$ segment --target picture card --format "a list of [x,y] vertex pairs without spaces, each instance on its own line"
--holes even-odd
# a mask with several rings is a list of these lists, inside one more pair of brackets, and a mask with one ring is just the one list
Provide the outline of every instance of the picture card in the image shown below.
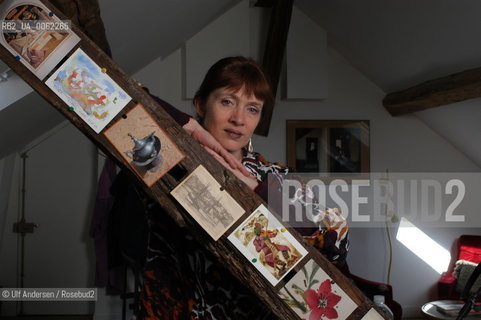
[[356,303],[325,273],[315,261],[310,259],[303,267],[279,292],[279,296],[289,307],[293,309],[300,318],[313,320],[326,319],[346,319],[357,307]]
[[190,175],[175,188],[171,192],[172,195],[200,225],[216,242],[244,213],[244,209],[232,198],[228,192],[221,188],[221,186],[209,172],[200,164]]
[[373,308],[372,308],[360,319],[363,320],[384,320],[384,318]]
[[121,118],[103,133],[106,137],[139,176],[147,186],[151,186],[185,157],[184,155],[145,109],[141,104],[138,104],[128,112],[125,119]]
[[57,94],[69,107],[73,107],[73,111],[78,115],[98,134],[130,101],[131,97],[112,80],[82,49],[78,48],[66,61],[60,68],[56,70],[46,82],[47,86]]
[[75,46],[81,39],[70,30],[70,26],[61,21],[57,16],[50,14],[50,10],[38,0],[21,1],[15,0],[7,0],[0,3],[0,20],[4,22],[2,26],[2,33],[0,36],[0,43],[41,80],[45,78]]
[[231,233],[228,238],[236,247],[259,271],[274,287],[293,267],[298,264],[307,253],[306,250],[264,205],[260,205],[252,214]]

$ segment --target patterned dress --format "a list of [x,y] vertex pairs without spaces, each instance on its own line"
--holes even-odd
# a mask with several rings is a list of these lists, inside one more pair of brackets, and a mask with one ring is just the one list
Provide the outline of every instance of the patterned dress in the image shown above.
[[[178,227],[157,205],[151,204],[147,211],[149,226],[149,239],[141,300],[141,319],[179,320],[184,319],[215,320],[234,319],[277,319],[274,315],[242,284],[220,265],[212,255],[198,244],[187,229]],[[347,226],[338,211],[328,210],[323,214],[323,218],[315,232],[310,232],[304,238],[317,247],[326,257],[339,266],[344,264],[348,248]],[[279,179],[289,171],[280,164],[270,163],[257,153],[245,153],[243,164],[257,179],[261,183],[255,191],[266,200],[267,175],[272,174]],[[304,201],[306,197],[299,197],[299,201]]]

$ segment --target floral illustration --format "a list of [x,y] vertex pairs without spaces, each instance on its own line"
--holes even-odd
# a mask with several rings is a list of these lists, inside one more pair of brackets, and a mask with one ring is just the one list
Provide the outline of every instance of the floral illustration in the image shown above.
[[279,291],[280,297],[298,314],[300,318],[309,320],[334,319],[345,319],[358,307],[352,300],[312,259]]
[[311,311],[309,320],[319,320],[323,315],[329,319],[336,319],[338,316],[337,312],[334,308],[342,298],[331,291],[331,284],[329,280],[325,280],[319,287],[317,292],[311,289],[304,292],[305,299]]

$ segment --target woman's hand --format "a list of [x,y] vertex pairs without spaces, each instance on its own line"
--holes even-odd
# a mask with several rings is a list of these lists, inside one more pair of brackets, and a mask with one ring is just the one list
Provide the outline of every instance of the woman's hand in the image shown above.
[[[195,119],[191,118],[188,123],[182,127],[197,141],[211,154],[218,160],[227,168],[233,172],[241,181],[240,175],[246,178],[255,180],[254,176],[242,165],[243,164],[224,148],[222,146],[212,135],[201,126]],[[219,158],[223,160],[222,163]]]
[[[226,168],[232,172],[238,179],[242,181],[252,190],[254,190],[259,184],[257,180],[249,173],[250,176],[246,176],[244,173],[237,169],[232,168],[218,153],[206,146],[204,146],[204,149],[208,152],[221,164]],[[242,166],[246,172],[246,168]]]

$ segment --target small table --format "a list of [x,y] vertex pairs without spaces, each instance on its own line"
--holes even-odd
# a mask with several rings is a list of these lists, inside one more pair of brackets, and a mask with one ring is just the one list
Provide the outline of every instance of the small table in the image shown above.
[[[439,301],[434,301],[426,303],[421,308],[424,316],[428,319],[439,320],[452,320],[457,318],[457,312],[452,316],[439,311],[438,306],[445,305],[451,305],[459,303],[462,308],[464,303],[457,300],[437,300]],[[464,319],[469,320],[481,320],[481,314],[477,314],[475,315],[470,315],[465,317]]]

